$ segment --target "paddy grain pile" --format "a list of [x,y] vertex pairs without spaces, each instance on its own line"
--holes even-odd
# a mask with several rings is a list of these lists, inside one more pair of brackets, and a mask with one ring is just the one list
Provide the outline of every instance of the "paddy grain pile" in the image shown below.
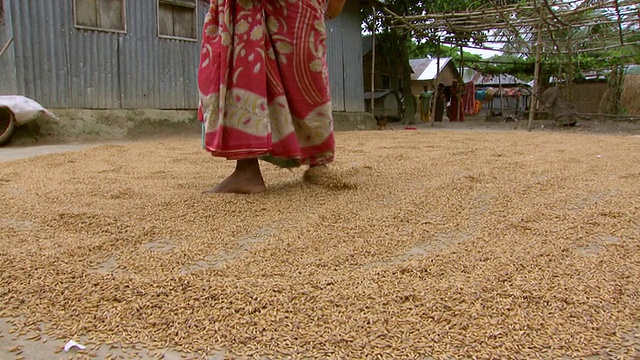
[[268,192],[256,195],[203,195],[200,191],[214,186],[233,170],[233,163],[211,157],[199,148],[198,139],[181,139],[123,145],[107,145],[78,152],[0,163],[0,316],[12,319],[17,334],[33,330],[66,339],[82,339],[89,344],[138,344],[150,349],[174,349],[201,356],[224,348],[230,356],[314,358],[436,358],[633,357],[640,352],[640,137],[491,131],[378,131],[337,133],[337,161],[322,176],[303,182],[303,169],[281,170],[263,163]]

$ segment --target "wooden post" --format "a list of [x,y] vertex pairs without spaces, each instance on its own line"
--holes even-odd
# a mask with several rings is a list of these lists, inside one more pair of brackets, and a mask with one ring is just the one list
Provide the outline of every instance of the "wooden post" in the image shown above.
[[[461,110],[460,110],[462,103],[461,104],[462,97],[462,93],[461,89],[457,89],[457,98],[456,115],[457,121],[461,121]],[[463,77],[463,73],[464,69],[463,64],[463,48],[461,44],[460,46],[460,71],[459,73],[460,77],[460,81],[458,85],[460,87],[464,88]]]
[[13,36],[12,38],[8,40],[8,42],[4,45],[0,51],[0,58],[2,57],[9,47],[14,40]]
[[540,78],[540,60],[542,43],[542,26],[541,22],[537,30],[538,30],[536,46],[535,62],[534,73],[534,87],[532,93],[532,97],[530,103],[529,116],[527,128],[529,132],[532,131],[535,114],[539,105],[539,100]]
[[375,118],[375,75],[376,43],[375,30],[376,32],[376,11],[375,6],[372,6],[373,16],[372,42],[372,53],[371,76],[371,113]]
[[432,101],[432,107],[430,121],[430,126],[433,126],[435,121],[436,108],[437,108],[436,104],[438,96],[438,80],[440,73],[440,40],[438,37],[437,42],[436,54],[437,58],[436,63],[437,67],[436,71],[436,75],[434,79],[434,91]]
[[501,110],[500,115],[504,121],[505,118],[504,109],[504,100],[502,84],[501,79],[502,74],[498,74],[499,86],[499,90],[498,92],[500,95],[501,104],[500,108]]

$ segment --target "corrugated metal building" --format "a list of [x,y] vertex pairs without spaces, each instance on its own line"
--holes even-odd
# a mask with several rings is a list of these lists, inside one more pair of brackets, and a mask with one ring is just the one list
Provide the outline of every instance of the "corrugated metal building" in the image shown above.
[[[12,39],[12,43],[0,60],[0,94],[17,94],[27,96],[50,108],[109,109],[195,109],[197,105],[197,69],[199,57],[200,32],[207,6],[202,0],[0,0],[4,14],[0,21],[0,49]],[[349,1],[340,17],[327,23],[328,33],[328,57],[334,111],[363,112],[362,93],[363,89],[360,35],[359,1]]]

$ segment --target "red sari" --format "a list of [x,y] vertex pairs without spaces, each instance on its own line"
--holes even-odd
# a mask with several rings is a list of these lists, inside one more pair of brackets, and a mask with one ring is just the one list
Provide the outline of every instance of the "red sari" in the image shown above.
[[304,0],[300,1],[278,0],[212,0],[205,22],[198,79],[200,93],[199,118],[205,125],[204,143],[207,150],[215,156],[236,160],[257,157],[284,167],[307,165],[322,165],[332,161],[334,154],[334,139],[326,55],[326,39],[324,15],[325,0]]

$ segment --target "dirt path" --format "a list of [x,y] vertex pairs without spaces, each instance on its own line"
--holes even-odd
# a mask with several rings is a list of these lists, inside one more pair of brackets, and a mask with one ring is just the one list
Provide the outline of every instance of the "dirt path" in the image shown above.
[[32,146],[10,147],[4,147],[0,148],[0,161],[8,161],[50,154],[77,151],[97,146],[100,144],[82,144],[70,145],[67,144],[63,145],[46,145]]

